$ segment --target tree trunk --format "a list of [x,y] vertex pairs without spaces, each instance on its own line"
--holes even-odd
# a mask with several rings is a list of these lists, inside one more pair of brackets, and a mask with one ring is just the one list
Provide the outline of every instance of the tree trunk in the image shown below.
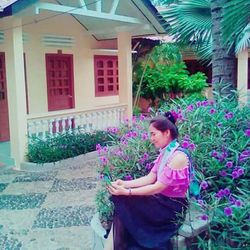
[[214,89],[218,91],[223,97],[229,97],[233,96],[232,89],[235,89],[236,85],[236,61],[235,56],[233,51],[228,51],[228,47],[223,44],[222,37],[222,24],[221,26],[222,18],[222,6],[228,0],[211,0],[211,5],[212,27],[212,41],[213,45],[212,62],[212,81]]

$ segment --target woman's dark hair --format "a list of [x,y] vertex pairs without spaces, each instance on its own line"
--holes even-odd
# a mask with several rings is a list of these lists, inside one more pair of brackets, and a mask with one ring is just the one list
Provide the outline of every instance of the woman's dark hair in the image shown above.
[[176,119],[171,112],[165,112],[163,115],[159,116],[156,117],[151,120],[150,123],[151,124],[158,130],[162,132],[164,132],[168,130],[170,130],[170,132],[172,139],[176,139],[178,136],[178,129],[176,125],[175,126]]

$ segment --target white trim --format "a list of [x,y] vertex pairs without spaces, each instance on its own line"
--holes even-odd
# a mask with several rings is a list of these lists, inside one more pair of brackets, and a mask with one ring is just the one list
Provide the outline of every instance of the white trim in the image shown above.
[[109,13],[100,12],[96,11],[88,10],[84,10],[80,8],[75,8],[68,6],[55,4],[45,3],[39,3],[35,5],[38,12],[38,14],[40,10],[47,10],[57,12],[68,13],[68,14],[84,16],[88,17],[92,17],[109,20],[118,21],[128,23],[142,24],[145,22],[141,19],[131,17],[119,15],[112,15]]
[[121,0],[113,0],[113,1],[110,11],[111,14],[115,14],[117,8],[120,1]]
[[84,10],[87,10],[87,6],[84,0],[78,0],[79,3],[81,8]]

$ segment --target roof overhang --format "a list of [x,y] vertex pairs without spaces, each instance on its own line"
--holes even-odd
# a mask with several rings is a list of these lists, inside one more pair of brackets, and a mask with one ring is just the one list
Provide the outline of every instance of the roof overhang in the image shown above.
[[57,1],[49,0],[18,0],[20,1],[15,1],[7,8],[10,8],[8,12],[4,11],[2,16],[13,15],[18,12],[21,17],[23,11],[26,7],[25,15],[35,16],[36,23],[40,21],[45,14],[48,18],[59,14],[70,15],[74,18],[92,35],[97,39],[100,40],[116,38],[118,32],[126,31],[130,32],[132,36],[155,35],[166,33],[165,29],[166,25],[155,7],[151,4],[150,0],[107,0],[103,1],[83,0],[55,0]]

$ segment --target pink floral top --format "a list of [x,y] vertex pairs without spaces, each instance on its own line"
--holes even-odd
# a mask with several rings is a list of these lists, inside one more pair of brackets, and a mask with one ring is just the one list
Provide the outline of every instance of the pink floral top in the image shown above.
[[[157,180],[158,181],[168,186],[160,193],[162,194],[169,197],[186,197],[186,195],[189,185],[190,181],[189,174],[189,166],[187,166],[181,169],[175,169],[171,168],[168,164],[175,155],[180,153],[180,151],[176,150],[170,157],[160,176]],[[160,154],[154,162],[155,163],[151,171],[152,172],[156,174],[159,168],[161,159],[162,159],[163,155],[164,154]]]

